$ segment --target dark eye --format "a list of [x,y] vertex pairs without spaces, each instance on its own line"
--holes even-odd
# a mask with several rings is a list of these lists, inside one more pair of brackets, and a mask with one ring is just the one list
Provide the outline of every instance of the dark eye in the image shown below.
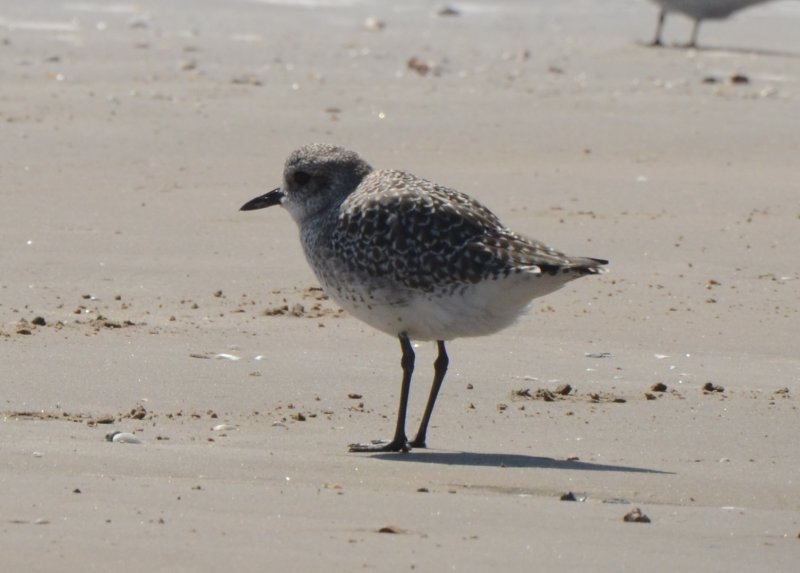
[[304,185],[310,181],[311,177],[307,172],[303,171],[297,171],[294,175],[294,181],[299,185]]

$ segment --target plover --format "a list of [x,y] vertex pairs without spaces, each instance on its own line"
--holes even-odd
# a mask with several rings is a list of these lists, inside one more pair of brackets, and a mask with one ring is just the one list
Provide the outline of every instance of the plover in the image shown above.
[[667,12],[676,12],[684,14],[694,21],[691,37],[688,47],[696,47],[700,24],[704,19],[725,19],[735,12],[753,5],[763,3],[770,0],[651,0],[660,6],[655,37],[652,43],[653,46],[662,46],[661,36]]
[[[411,448],[424,448],[431,414],[449,363],[444,342],[460,337],[488,335],[508,326],[521,316],[534,298],[547,294],[581,276],[601,273],[607,260],[568,256],[540,242],[522,236],[505,227],[488,208],[466,195],[400,170],[375,170],[354,152],[328,144],[311,144],[294,151],[286,161],[281,186],[244,204],[240,209],[246,211],[279,205],[288,210],[298,226],[306,258],[326,293],[348,312],[376,329],[399,338],[402,351],[402,385],[395,431],[392,441],[350,445],[350,452],[407,451]],[[415,438],[409,442],[405,430],[406,413],[415,356],[411,340],[436,341],[438,349],[430,395]]]

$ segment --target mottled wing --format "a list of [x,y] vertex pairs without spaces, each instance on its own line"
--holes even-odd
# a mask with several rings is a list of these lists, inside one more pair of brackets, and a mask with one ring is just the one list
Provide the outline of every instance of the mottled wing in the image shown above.
[[[578,262],[538,242],[523,238],[506,229],[491,211],[466,195],[403,172],[381,171],[370,174],[341,207],[337,227],[332,236],[332,246],[336,255],[348,261],[349,271],[377,278],[384,278],[413,289],[430,291],[437,287],[478,282],[487,278],[519,272],[555,272]],[[586,265],[592,259],[580,259]]]
[[609,261],[593,258],[569,256],[539,241],[515,233],[508,229],[504,228],[494,233],[488,233],[479,244],[472,248],[487,250],[491,252],[495,258],[500,259],[515,270],[537,273],[574,275],[572,279],[587,274],[596,274],[604,272],[601,267]]

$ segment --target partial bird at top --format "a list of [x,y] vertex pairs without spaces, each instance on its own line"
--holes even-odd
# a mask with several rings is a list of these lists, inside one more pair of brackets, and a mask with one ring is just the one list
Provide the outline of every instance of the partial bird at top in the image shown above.
[[690,40],[686,47],[696,47],[701,21],[708,19],[725,19],[735,12],[748,7],[766,2],[771,0],[651,0],[660,6],[655,37],[652,43],[653,46],[663,46],[661,38],[666,15],[673,12],[680,13],[692,19],[694,23]]

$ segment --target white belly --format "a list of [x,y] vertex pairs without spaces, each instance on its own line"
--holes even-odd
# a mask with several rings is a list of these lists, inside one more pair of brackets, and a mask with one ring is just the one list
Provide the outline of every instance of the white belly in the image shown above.
[[450,340],[456,338],[488,335],[507,327],[524,314],[533,299],[558,289],[565,283],[564,278],[546,275],[516,274],[508,277],[467,285],[453,293],[425,293],[417,291],[388,291],[379,289],[344,292],[323,284],[327,293],[346,310],[369,325],[390,335],[405,333],[414,340]]

